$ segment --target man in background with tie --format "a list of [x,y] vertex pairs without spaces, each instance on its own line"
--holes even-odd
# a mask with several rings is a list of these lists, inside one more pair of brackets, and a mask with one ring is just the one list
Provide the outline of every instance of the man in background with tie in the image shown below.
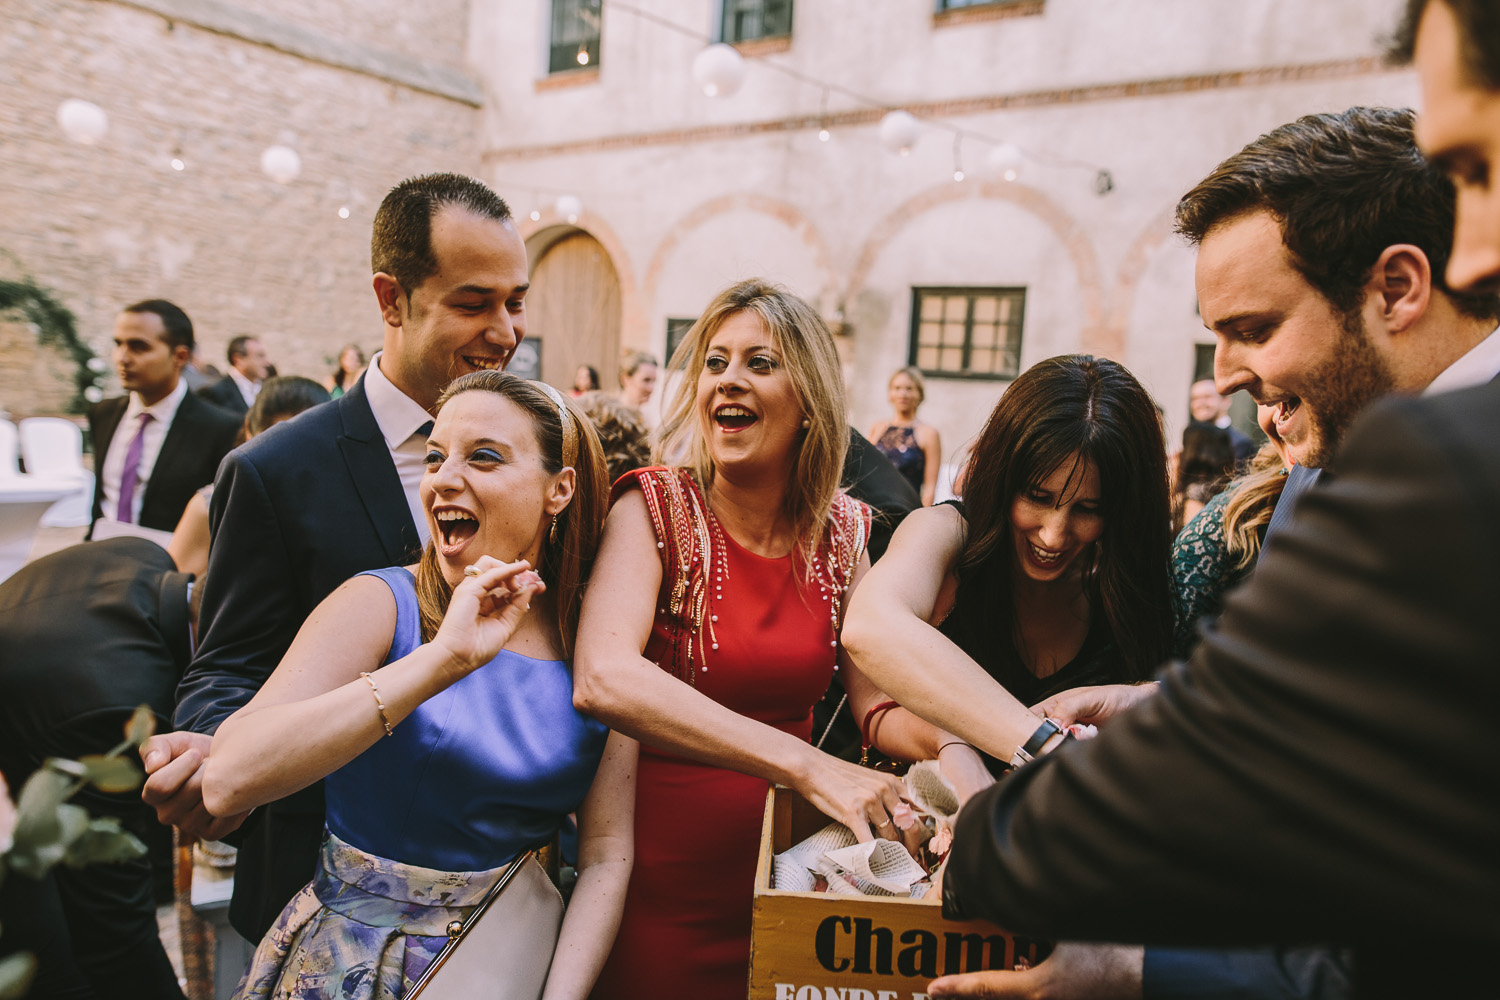
[[[198,651],[179,689],[174,732],[156,736],[141,748],[148,779],[142,795],[163,821],[204,839],[218,839],[238,826],[242,817],[212,818],[202,808],[201,770],[218,724],[251,699],[285,653],[306,618],[329,593],[360,571],[413,563],[427,538],[427,522],[418,497],[435,403],[450,380],[472,371],[504,368],[525,332],[524,302],[529,283],[526,249],[505,202],[478,180],[455,174],[435,174],[405,180],[388,194],[377,211],[371,245],[372,284],[384,325],[383,346],[362,378],[340,398],[268,430],[234,452],[218,476],[211,504],[212,539]],[[286,903],[313,875],[323,828],[322,783],[259,809],[243,835],[229,917],[234,928],[251,941],[259,941]]]
[[177,305],[155,298],[128,306],[115,320],[113,361],[126,395],[100,401],[89,410],[88,418],[95,454],[96,481],[90,537],[133,532],[126,524],[171,533],[194,491],[212,482],[220,461],[234,445],[240,422],[233,416],[189,393],[181,374],[194,349],[192,321]]

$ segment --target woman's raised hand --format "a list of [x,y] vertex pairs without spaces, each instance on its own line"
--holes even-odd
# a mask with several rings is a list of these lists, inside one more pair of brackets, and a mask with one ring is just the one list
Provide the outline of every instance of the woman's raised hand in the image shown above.
[[509,640],[530,606],[531,597],[545,590],[545,584],[525,560],[507,563],[486,555],[466,568],[464,579],[454,588],[448,609],[432,643],[444,647],[466,674],[492,660]]
[[870,841],[876,836],[894,840],[900,837],[899,831],[892,818],[896,809],[903,801],[903,784],[895,776],[847,762],[813,749],[795,790],[826,815],[849,827],[860,842]]

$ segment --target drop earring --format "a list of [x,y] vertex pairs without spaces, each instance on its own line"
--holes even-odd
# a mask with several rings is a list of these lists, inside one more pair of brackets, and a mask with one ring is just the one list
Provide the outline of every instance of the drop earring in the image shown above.
[[557,534],[558,516],[553,514],[553,516],[548,535],[549,544],[555,544],[557,539]]

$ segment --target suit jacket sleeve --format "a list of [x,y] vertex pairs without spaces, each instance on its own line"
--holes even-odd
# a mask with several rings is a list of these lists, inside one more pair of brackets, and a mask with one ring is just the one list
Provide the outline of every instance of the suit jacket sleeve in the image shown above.
[[1401,926],[1439,935],[1496,935],[1500,872],[1493,859],[1500,832],[1493,771],[1500,745],[1491,715],[1500,696],[1494,625],[1500,603],[1500,440],[1500,387],[1383,406],[1351,434],[1335,480],[1305,496],[1296,517],[1248,585],[1231,596],[1218,630],[1205,638],[1193,660],[1164,672],[1159,694],[1107,727],[1098,739],[1065,748],[974,797],[960,816],[945,886],[946,913],[989,918],[1016,931],[1052,937],[1171,944],[1389,940]]
[[[179,687],[175,723],[177,728],[212,734],[223,720],[247,703],[272,672],[302,624],[298,594],[303,584],[294,573],[277,513],[253,459],[244,449],[231,452],[221,464],[210,506],[212,542],[200,616],[201,632],[197,652]],[[219,530],[228,523],[232,530]]]

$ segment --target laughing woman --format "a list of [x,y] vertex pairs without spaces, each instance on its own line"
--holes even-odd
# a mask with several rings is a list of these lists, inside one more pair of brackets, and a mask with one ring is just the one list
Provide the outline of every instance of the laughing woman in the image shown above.
[[[810,746],[811,708],[828,686],[835,666],[846,596],[867,567],[868,507],[837,491],[848,435],[840,365],[827,326],[801,299],[760,281],[746,281],[719,294],[688,333],[677,355],[686,373],[664,418],[661,453],[690,455],[687,467],[641,469],[619,480],[579,631],[576,701],[582,709],[641,741],[635,840],[638,851],[621,931],[594,997],[630,999],[650,992],[644,984],[670,977],[670,994],[699,1000],[744,999],[748,972],[750,919],[757,846],[768,781],[786,784],[864,839],[893,835],[899,785],[893,777],[843,762]],[[846,664],[842,676],[857,713],[884,697]],[[945,736],[929,726],[906,747],[910,756],[934,756]]]
[[973,449],[964,498],[909,514],[851,606],[844,641],[856,664],[903,705],[886,713],[871,726],[875,746],[885,749],[886,734],[913,723],[913,714],[961,735],[987,753],[992,770],[1056,748],[1066,736],[1054,723],[1039,720],[1028,708],[1063,690],[1080,686],[1145,680],[1167,654],[1173,621],[1169,566],[1169,510],[1163,434],[1151,396],[1127,370],[1113,361],[1075,354],[1039,362],[1016,379],[1001,397]]
[[615,936],[630,870],[635,746],[574,710],[568,658],[608,488],[598,441],[587,421],[552,388],[495,370],[456,379],[440,400],[420,492],[431,539],[419,565],[357,575],[318,606],[263,689],[217,731],[204,781],[204,803],[212,813],[227,816],[279,798],[326,776],[327,834],[318,871],[261,942],[236,997],[400,998],[442,947],[448,922],[466,917],[512,857],[549,841],[569,812],[580,811],[579,880],[564,922],[544,996],[558,1000],[586,996]]

